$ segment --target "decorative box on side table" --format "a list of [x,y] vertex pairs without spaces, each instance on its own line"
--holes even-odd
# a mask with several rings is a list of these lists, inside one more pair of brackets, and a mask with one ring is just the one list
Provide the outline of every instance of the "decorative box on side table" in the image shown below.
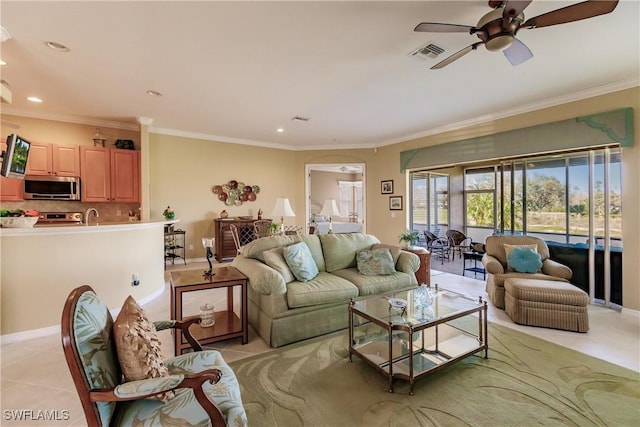
[[[239,337],[242,337],[242,344],[248,343],[248,320],[247,313],[248,301],[247,294],[248,278],[233,267],[228,266],[214,269],[215,275],[209,278],[204,277],[202,269],[179,270],[171,272],[171,319],[183,320],[183,293],[187,292],[209,290],[219,288],[227,288],[227,302],[226,311],[215,311],[215,325],[210,327],[202,327],[196,324],[191,326],[190,330],[195,338],[202,344],[208,344]],[[177,329],[174,334],[174,346],[176,355],[180,355],[184,349],[191,348],[182,335]],[[241,299],[240,312],[238,316],[234,311],[234,290],[237,286],[240,290]]]

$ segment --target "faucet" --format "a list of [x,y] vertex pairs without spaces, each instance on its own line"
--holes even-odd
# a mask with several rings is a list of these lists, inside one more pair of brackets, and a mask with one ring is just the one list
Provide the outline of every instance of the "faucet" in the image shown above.
[[90,225],[89,224],[89,216],[92,211],[97,219],[99,216],[98,210],[95,208],[89,208],[85,213],[84,217],[85,225],[86,226]]

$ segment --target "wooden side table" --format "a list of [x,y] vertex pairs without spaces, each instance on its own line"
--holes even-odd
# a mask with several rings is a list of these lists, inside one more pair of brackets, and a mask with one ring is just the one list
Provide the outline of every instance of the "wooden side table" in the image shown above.
[[413,246],[408,248],[403,248],[403,250],[416,254],[420,259],[420,266],[418,270],[415,274],[419,284],[425,284],[430,285],[430,260],[431,256],[430,252],[426,249],[422,247],[417,246]]
[[[215,311],[215,325],[210,327],[202,327],[197,324],[191,325],[190,330],[195,338],[202,344],[209,344],[238,337],[242,337],[242,344],[246,344],[248,340],[248,318],[247,314],[248,300],[247,292],[248,278],[233,267],[225,266],[214,270],[215,275],[209,278],[204,277],[202,269],[179,270],[171,272],[170,308],[171,319],[183,320],[183,293],[221,288],[227,288],[227,306],[225,311]],[[177,330],[174,333],[174,346],[176,355],[182,354],[183,350],[191,348],[183,336],[181,331]],[[241,290],[241,312],[239,316],[234,312],[234,290],[237,286]]]

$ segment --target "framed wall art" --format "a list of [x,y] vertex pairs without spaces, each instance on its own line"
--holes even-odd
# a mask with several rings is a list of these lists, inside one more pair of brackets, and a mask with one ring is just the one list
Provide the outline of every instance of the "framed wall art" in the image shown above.
[[390,196],[389,199],[389,209],[392,210],[401,210],[403,209],[402,204],[402,196]]
[[393,189],[393,180],[384,180],[386,181],[381,181],[381,194],[393,194],[394,190]]

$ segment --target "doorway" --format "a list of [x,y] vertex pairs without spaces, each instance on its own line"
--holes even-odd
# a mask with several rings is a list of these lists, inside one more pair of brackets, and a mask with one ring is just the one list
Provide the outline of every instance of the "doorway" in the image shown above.
[[357,231],[366,232],[366,188],[365,163],[339,163],[337,164],[306,164],[305,169],[307,179],[305,189],[306,211],[307,225],[313,222],[319,226],[318,231],[325,232],[328,225],[328,218],[321,213],[326,200],[335,200],[339,211],[339,215],[332,216],[331,220],[334,232],[352,232]]

